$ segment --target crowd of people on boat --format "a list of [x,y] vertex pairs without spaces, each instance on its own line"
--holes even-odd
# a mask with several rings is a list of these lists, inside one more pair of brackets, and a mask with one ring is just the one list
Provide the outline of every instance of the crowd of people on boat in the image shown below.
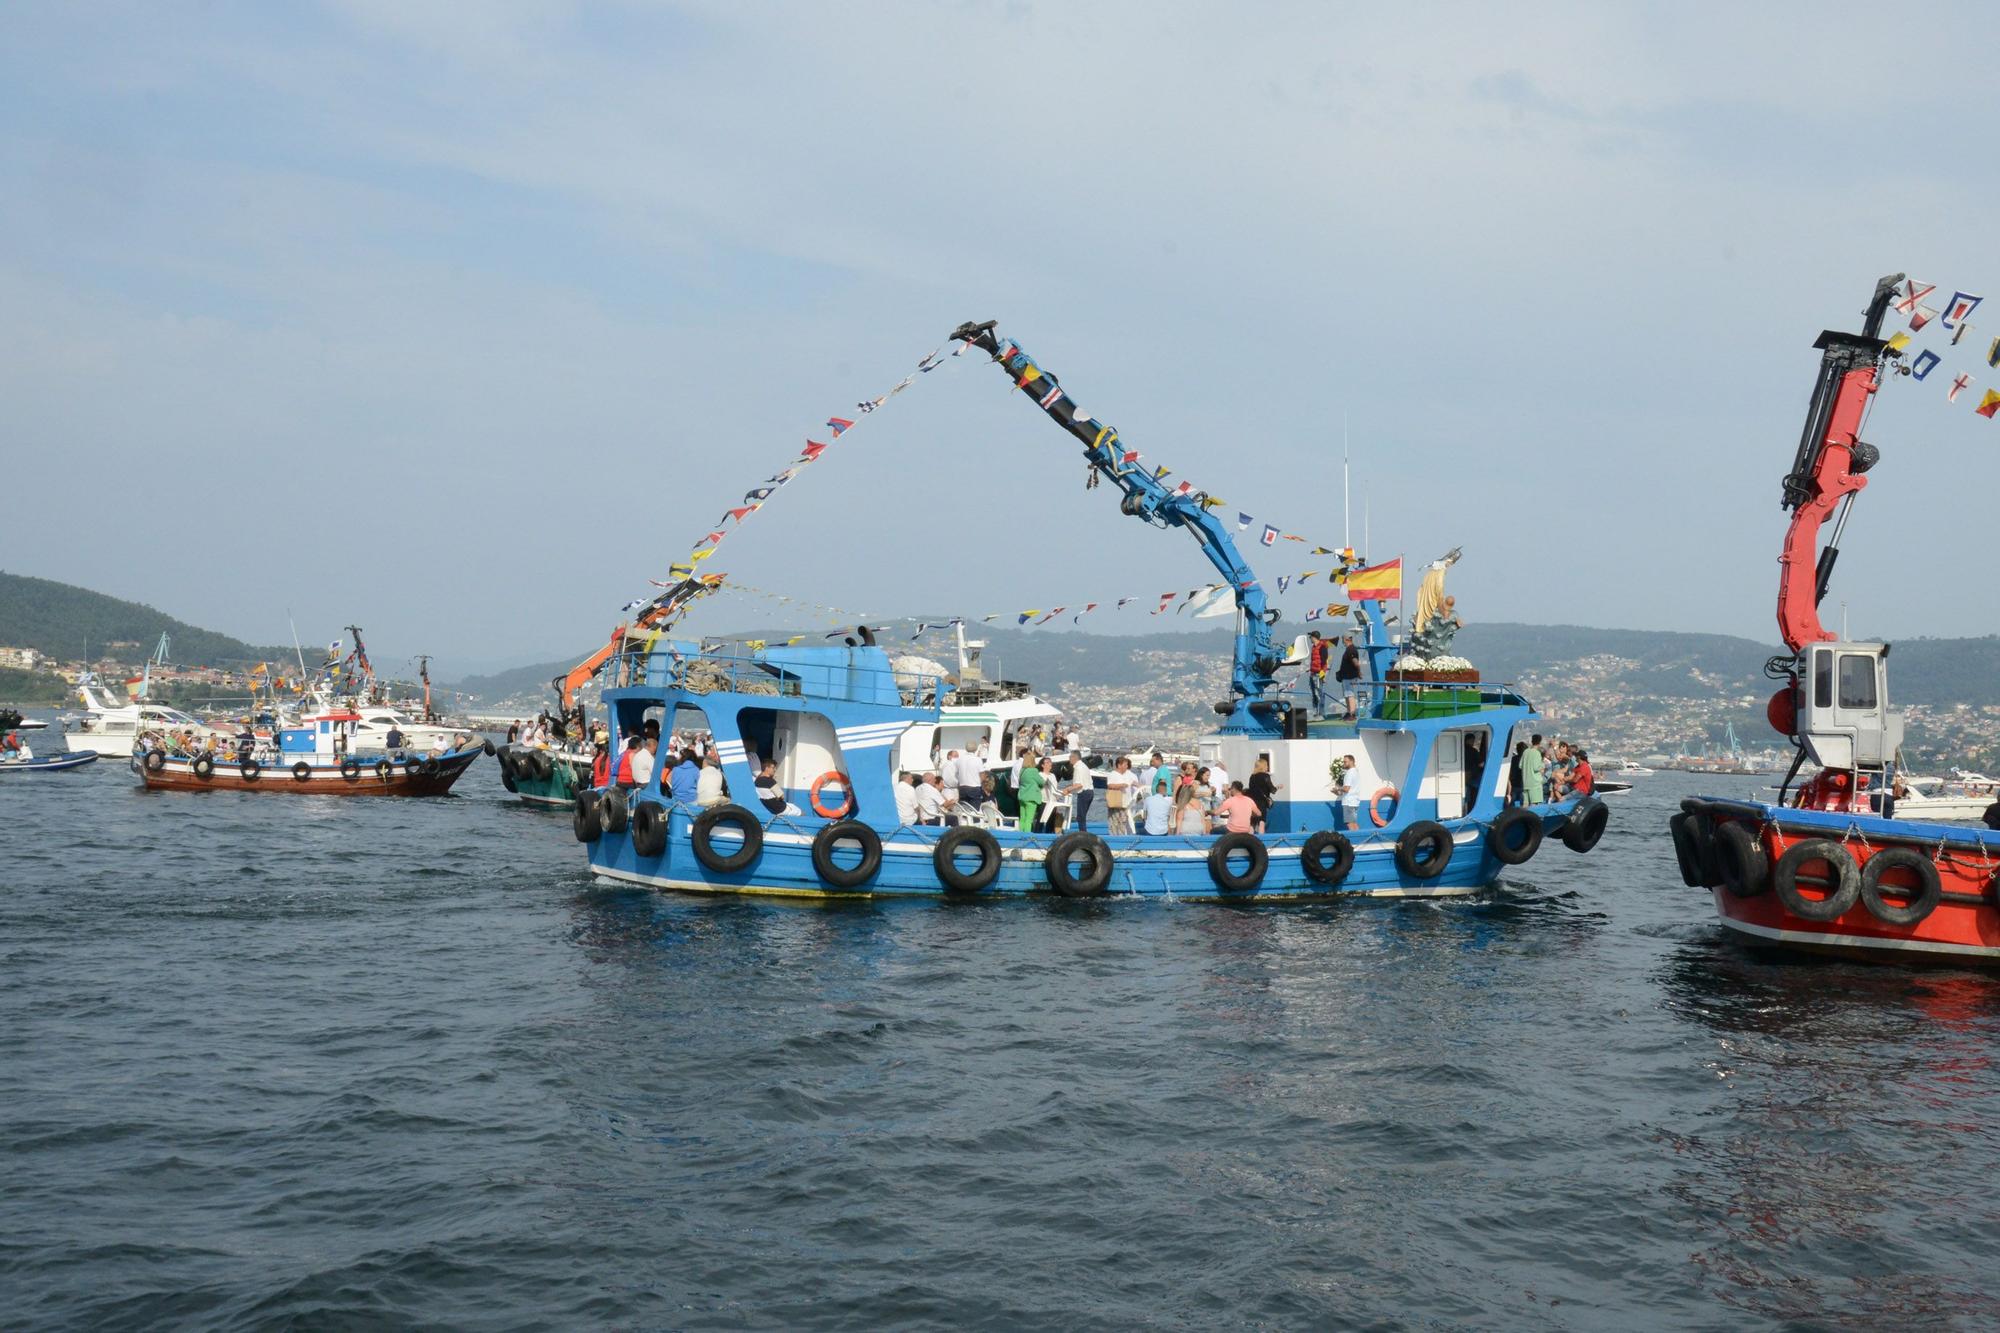
[[1596,777],[1586,750],[1580,744],[1535,734],[1526,742],[1517,742],[1510,760],[1508,798],[1509,805],[1536,805],[1589,795],[1595,791]]

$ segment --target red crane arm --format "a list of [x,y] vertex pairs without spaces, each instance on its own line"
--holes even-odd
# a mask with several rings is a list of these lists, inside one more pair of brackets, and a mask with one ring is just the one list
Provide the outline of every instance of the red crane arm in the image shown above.
[[[1859,473],[1874,461],[1867,457],[1862,468],[1855,467],[1859,425],[1869,397],[1878,390],[1877,372],[1872,364],[1842,373],[1811,477],[1811,497],[1796,505],[1779,559],[1781,574],[1777,603],[1777,620],[1784,643],[1795,653],[1809,642],[1831,641],[1837,637],[1823,626],[1817,609],[1825,588],[1820,577],[1821,549],[1818,542],[1823,525],[1840,503],[1866,487],[1868,479]],[[1838,530],[1826,555],[1837,556]],[[1827,573],[1831,574],[1832,559],[1826,559]]]
[[[1868,484],[1864,475],[1878,461],[1878,450],[1857,438],[1869,399],[1878,390],[1884,357],[1892,354],[1879,335],[1881,323],[1904,275],[1896,274],[1879,279],[1860,334],[1823,332],[1813,345],[1824,354],[1793,466],[1783,481],[1781,507],[1794,511],[1779,559],[1781,572],[1776,615],[1783,642],[1796,655],[1808,643],[1830,641],[1836,637],[1821,624],[1817,608],[1827,592],[1853,498]],[[1821,547],[1821,530],[1839,509],[1831,538]]]

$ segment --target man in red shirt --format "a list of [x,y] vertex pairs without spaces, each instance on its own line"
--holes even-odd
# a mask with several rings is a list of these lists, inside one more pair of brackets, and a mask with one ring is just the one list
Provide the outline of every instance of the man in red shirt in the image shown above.
[[1318,716],[1325,716],[1325,676],[1329,666],[1330,646],[1318,631],[1309,631],[1310,644],[1308,666],[1308,677],[1313,713]]
[[1594,787],[1594,772],[1589,762],[1587,752],[1578,747],[1574,752],[1575,761],[1568,795],[1585,796],[1592,794]]

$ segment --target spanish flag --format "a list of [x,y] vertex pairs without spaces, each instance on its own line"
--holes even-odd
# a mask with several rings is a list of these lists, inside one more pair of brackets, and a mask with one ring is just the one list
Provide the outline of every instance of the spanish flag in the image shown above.
[[1349,601],[1373,600],[1398,600],[1401,595],[1402,561],[1400,557],[1387,563],[1353,570],[1346,577],[1347,594]]

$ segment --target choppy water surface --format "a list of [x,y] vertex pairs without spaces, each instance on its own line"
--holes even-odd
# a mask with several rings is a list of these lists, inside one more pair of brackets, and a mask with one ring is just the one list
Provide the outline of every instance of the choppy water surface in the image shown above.
[[1589,858],[1552,845],[1488,902],[1283,907],[1035,902],[814,907],[594,887],[564,819],[511,804],[483,763],[452,800],[421,802],[142,793],[120,765],[15,781],[0,791],[0,1324],[21,1325],[878,1326],[895,1321],[1083,1326],[1350,1323],[1501,1326],[1991,1325],[2000,1314],[1995,1252],[2000,980],[1760,958],[1721,938],[1703,895],[1679,886],[1662,821],[1692,777],[1643,778]]

